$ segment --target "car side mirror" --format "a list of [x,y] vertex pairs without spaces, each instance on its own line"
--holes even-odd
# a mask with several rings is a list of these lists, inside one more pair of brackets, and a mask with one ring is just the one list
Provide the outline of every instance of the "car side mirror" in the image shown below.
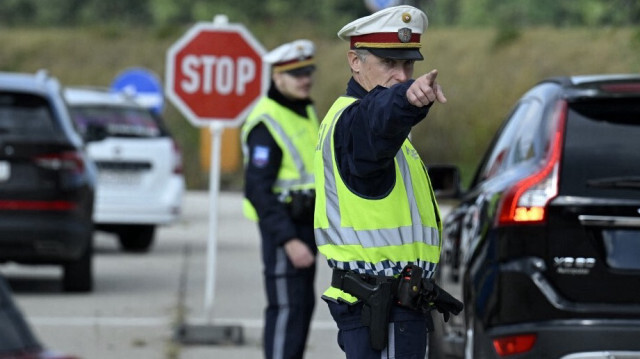
[[461,187],[460,172],[457,166],[449,165],[433,165],[428,167],[428,174],[434,191],[437,198],[448,199],[456,199],[460,197],[461,193]]
[[105,126],[99,124],[91,123],[87,125],[86,131],[84,135],[85,142],[96,142],[101,141],[108,137],[108,133]]

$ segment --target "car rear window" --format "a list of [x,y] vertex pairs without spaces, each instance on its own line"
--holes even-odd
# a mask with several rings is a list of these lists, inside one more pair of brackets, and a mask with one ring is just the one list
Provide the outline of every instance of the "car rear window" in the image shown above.
[[48,99],[39,95],[11,92],[0,92],[0,136],[4,137],[32,139],[50,139],[58,134],[56,123]]
[[105,106],[86,106],[72,106],[70,110],[74,121],[81,133],[85,134],[90,125],[98,126],[104,129],[109,136],[120,137],[156,137],[161,136],[162,132],[158,124],[152,114],[147,110],[143,108],[127,107]]
[[569,104],[565,145],[563,155],[561,193],[568,195],[630,199],[640,199],[640,98],[609,98],[605,99],[592,99]]

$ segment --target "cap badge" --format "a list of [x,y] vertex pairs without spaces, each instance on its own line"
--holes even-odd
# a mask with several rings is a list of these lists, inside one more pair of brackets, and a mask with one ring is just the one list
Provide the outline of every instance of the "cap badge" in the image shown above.
[[402,28],[398,30],[398,36],[399,40],[403,43],[407,43],[411,40],[412,30],[409,28]]
[[405,12],[405,13],[402,14],[402,21],[405,23],[409,23],[411,20],[411,16],[410,14]]
[[300,60],[304,59],[304,47],[302,45],[298,45],[297,47],[296,45],[297,56],[298,60]]

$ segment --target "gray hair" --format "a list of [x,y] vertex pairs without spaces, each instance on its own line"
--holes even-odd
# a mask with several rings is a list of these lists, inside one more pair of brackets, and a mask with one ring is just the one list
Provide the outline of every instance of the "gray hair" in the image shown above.
[[366,58],[370,53],[368,50],[364,49],[354,49],[353,51],[355,52],[360,61],[365,62]]
[[[365,62],[367,57],[370,53],[368,50],[364,49],[355,49],[351,50],[352,51],[356,54],[356,56],[360,61],[364,63]],[[351,73],[354,73],[354,70],[352,68],[350,69]]]

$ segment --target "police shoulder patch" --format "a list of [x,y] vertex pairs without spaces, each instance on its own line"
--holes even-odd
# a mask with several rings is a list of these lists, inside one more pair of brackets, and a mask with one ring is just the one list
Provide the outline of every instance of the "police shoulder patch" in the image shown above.
[[269,163],[270,148],[265,146],[255,146],[253,151],[252,158],[252,162],[255,166],[260,168],[264,167]]

